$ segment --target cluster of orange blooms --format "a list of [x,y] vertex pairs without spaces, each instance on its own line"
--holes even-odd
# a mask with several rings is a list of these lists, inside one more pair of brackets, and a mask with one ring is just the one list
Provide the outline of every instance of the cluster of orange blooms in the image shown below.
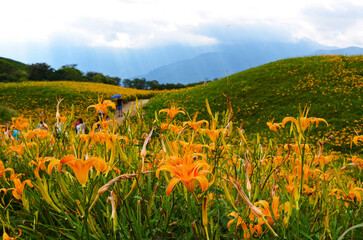
[[[233,128],[233,123],[227,119],[228,124],[224,127],[218,122],[217,115],[210,114],[212,121],[198,120],[196,115],[192,120],[180,123],[173,119],[178,114],[186,114],[181,108],[173,107],[159,111],[160,116],[166,113],[166,121],[155,120],[160,139],[152,138],[153,128],[150,133],[143,136],[144,144],[137,157],[140,162],[139,175],[149,170],[154,171],[159,181],[167,181],[166,194],[170,195],[173,191],[181,194],[182,185],[193,196],[196,202],[209,191],[213,188],[220,188],[223,194],[216,194],[211,198],[208,206],[203,201],[203,226],[208,237],[208,208],[213,208],[213,198],[223,198],[228,205],[229,211],[222,214],[231,218],[226,227],[232,232],[242,230],[244,239],[261,236],[264,226],[277,236],[273,228],[278,223],[287,228],[293,211],[299,211],[302,197],[311,203],[323,198],[320,211],[325,215],[324,227],[329,226],[329,218],[334,206],[329,206],[330,198],[334,198],[348,207],[352,204],[361,204],[363,194],[362,181],[353,177],[354,170],[363,168],[363,160],[358,156],[354,156],[339,169],[331,164],[337,161],[338,155],[323,155],[323,144],[330,139],[319,142],[317,150],[309,143],[307,135],[310,128],[318,127],[319,122],[327,123],[324,119],[307,116],[308,109],[304,110],[298,118],[286,117],[279,123],[267,122],[268,127],[275,132],[282,131],[291,121],[291,130],[296,132],[295,144],[287,144],[276,151],[267,150],[259,144],[256,151],[241,128]],[[126,166],[131,164],[126,152],[126,145],[135,145],[140,139],[131,139],[117,132],[117,124],[113,119],[99,119],[98,127],[92,125],[91,132],[77,135],[69,133],[70,143],[63,148],[62,157],[54,157],[55,153],[47,152],[48,156],[41,156],[41,146],[55,148],[57,143],[56,132],[39,129],[29,130],[31,125],[27,119],[17,118],[13,120],[10,128],[21,131],[20,140],[13,139],[5,134],[5,128],[0,134],[0,147],[7,150],[0,151],[8,160],[4,162],[0,161],[0,178],[11,181],[14,187],[1,188],[0,192],[11,191],[15,199],[26,202],[26,198],[22,196],[26,185],[30,187],[36,186],[48,204],[57,212],[60,208],[44,187],[48,178],[55,172],[63,174],[72,181],[73,175],[85,190],[91,175],[93,179],[101,174],[104,179],[111,171],[118,174],[129,169],[122,167],[119,162],[123,162]],[[34,173],[35,179],[29,172],[26,176],[30,179],[20,181],[22,174],[16,173],[17,169],[12,168],[15,159],[31,167]],[[114,103],[100,100],[98,104],[88,106],[95,109],[97,113],[101,110],[106,116],[110,108],[116,109]],[[94,205],[99,196],[117,180],[112,180],[101,188],[89,211]],[[359,146],[363,141],[363,135],[353,137],[353,143]],[[151,152],[152,146],[162,146],[160,151]],[[65,174],[68,170],[61,165],[67,165],[74,174]],[[137,177],[137,173],[124,178]],[[114,194],[111,190],[111,202],[114,198]],[[116,205],[112,205],[114,217]],[[12,173],[8,179],[6,172]],[[58,121],[62,118],[58,112]],[[101,156],[102,151],[107,154]],[[63,123],[68,124],[63,118]]]

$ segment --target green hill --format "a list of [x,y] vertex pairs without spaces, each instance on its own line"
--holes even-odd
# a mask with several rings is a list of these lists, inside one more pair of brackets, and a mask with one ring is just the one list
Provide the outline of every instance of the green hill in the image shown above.
[[0,57],[0,82],[4,81],[13,82],[20,81],[27,78],[28,74],[27,69],[27,65],[25,64],[11,59]]
[[0,69],[3,69],[3,66],[6,65],[11,65],[13,68],[21,70],[26,70],[27,65],[21,62],[6,58],[0,57]]
[[355,131],[361,131],[363,112],[362,94],[363,80],[363,55],[357,56],[319,56],[288,59],[274,62],[250,69],[204,85],[162,94],[153,98],[145,108],[150,112],[170,107],[171,102],[175,102],[179,106],[191,113],[199,112],[198,118],[204,118],[209,119],[205,106],[205,100],[207,98],[213,112],[221,112],[227,110],[227,96],[231,100],[233,108],[233,121],[239,124],[244,123],[243,127],[248,133],[269,132],[266,122],[273,120],[280,123],[284,117],[289,116],[297,117],[299,111],[299,107],[310,106],[309,116],[319,117],[327,120],[330,125],[328,129],[320,128],[318,129],[335,135],[334,145],[340,145],[349,144],[349,140]]

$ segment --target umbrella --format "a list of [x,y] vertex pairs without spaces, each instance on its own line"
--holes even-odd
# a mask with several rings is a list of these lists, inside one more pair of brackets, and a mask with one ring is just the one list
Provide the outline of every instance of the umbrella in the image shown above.
[[117,95],[113,95],[111,98],[111,99],[116,98],[121,98],[123,96],[119,94],[115,94]]

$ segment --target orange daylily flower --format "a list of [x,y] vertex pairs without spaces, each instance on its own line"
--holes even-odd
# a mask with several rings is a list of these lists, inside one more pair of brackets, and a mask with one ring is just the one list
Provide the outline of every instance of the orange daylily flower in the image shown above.
[[67,117],[64,117],[60,116],[59,118],[59,122],[62,123],[64,123],[67,119]]
[[233,220],[232,218],[229,222],[228,220],[227,226],[228,230],[230,228],[230,224],[235,221],[236,218],[237,220],[236,229],[239,225],[243,225],[242,226],[245,230],[245,227],[247,231],[248,230],[246,225],[245,223],[239,215],[234,211],[232,212],[229,214],[228,213],[228,217],[231,216],[235,218]]
[[[313,172],[307,164],[304,164],[303,169],[303,179],[304,181],[308,181],[308,179],[309,179],[311,175],[312,177]],[[301,167],[300,165],[293,167],[293,172],[296,177],[297,175],[299,180],[301,177]]]
[[343,191],[340,189],[334,188],[329,194],[329,196],[334,196],[338,199],[342,199],[345,195]]
[[320,173],[319,178],[323,180],[328,181],[329,178],[335,175],[330,171],[328,171],[324,173],[322,171],[321,174]]
[[218,138],[220,133],[226,131],[225,129],[210,129],[212,130],[207,129],[203,129],[202,131],[203,133],[207,133],[207,134],[211,140],[212,142],[216,142]]
[[363,167],[363,159],[356,156],[353,156],[351,160],[352,160],[353,164],[359,167]]
[[273,123],[273,121],[265,123],[268,125],[269,129],[277,133],[278,133],[277,128],[281,128],[281,124],[279,123]]
[[24,145],[16,145],[8,147],[10,148],[7,153],[7,154],[12,151],[18,153],[19,156],[23,156],[24,155],[24,151],[25,147]]
[[0,189],[0,192],[3,191],[6,193],[7,191],[12,190],[12,193],[15,198],[20,200],[21,198],[22,200],[22,196],[25,185],[28,184],[32,189],[33,187],[33,185],[30,180],[26,180],[22,182],[21,181],[18,177],[22,174],[18,174],[20,175],[14,175],[12,176],[12,180],[15,185],[15,188],[3,189],[5,188]]
[[[341,199],[350,200],[354,202],[360,202],[362,201],[363,192],[363,188],[357,187],[351,189],[350,190],[347,197],[344,192],[340,189],[334,188],[329,195],[331,196],[335,196],[337,199]],[[355,200],[356,198],[356,201]]]
[[274,157],[273,158],[273,163],[274,165],[278,165],[285,159],[281,156],[276,156]]
[[124,144],[129,144],[130,140],[127,136],[118,136],[117,140],[118,138],[118,140],[122,140],[126,143]]
[[333,158],[330,156],[315,156],[314,160],[313,160],[312,164],[315,166],[319,165],[320,167],[324,166],[330,162],[330,160],[331,162]]
[[183,126],[187,125],[193,128],[194,131],[197,132],[199,128],[200,128],[203,123],[207,124],[206,125],[207,128],[209,125],[208,121],[204,120],[196,121],[196,119],[193,119],[193,121],[188,121],[183,123]]
[[358,135],[360,136],[354,136],[352,142],[353,142],[356,144],[354,145],[358,145],[359,140],[361,142],[363,142],[363,135]]
[[167,164],[161,166],[156,172],[157,179],[159,176],[159,171],[169,171],[173,177],[169,183],[166,190],[167,195],[169,195],[174,187],[178,182],[182,182],[182,183],[187,189],[189,191],[193,193],[195,189],[195,181],[198,181],[200,186],[203,191],[207,190],[208,186],[210,183],[205,175],[209,173],[214,177],[210,171],[208,170],[209,166],[204,160],[201,160],[194,162],[192,158],[184,157],[181,163],[177,165]]
[[356,187],[352,189],[351,188],[348,194],[349,198],[354,202],[356,198],[357,202],[359,202],[363,201],[362,200],[363,192],[363,188],[357,187]]
[[109,150],[116,141],[116,135],[112,134],[109,133],[104,130],[98,131],[100,132],[94,133],[94,132],[89,134],[89,138],[92,139],[93,142],[100,143],[106,143],[107,150],[108,148]]
[[169,124],[165,123],[161,123],[161,128],[162,130],[166,130],[168,128]]
[[94,161],[92,166],[98,171],[104,173],[107,171],[109,166],[108,165],[104,159],[100,157],[90,157],[86,160],[90,161]]
[[184,128],[183,127],[171,124],[169,126],[173,132],[179,135],[182,131]]
[[19,117],[15,118],[12,118],[12,124],[11,129],[17,129],[17,130],[21,131],[29,127],[29,123],[28,119],[23,118]]
[[60,160],[60,164],[65,164],[72,168],[73,171],[79,183],[84,187],[88,180],[88,177],[89,171],[93,165],[95,159],[90,159],[84,160],[78,159],[74,156],[72,155],[68,155]]
[[30,165],[35,165],[37,166],[35,170],[34,171],[35,175],[40,179],[41,179],[39,175],[39,169],[43,170],[44,172],[46,169],[45,162],[46,162],[50,159],[44,158],[36,158],[36,161],[32,160],[29,164]]
[[297,119],[292,117],[287,117],[283,119],[282,123],[282,127],[285,127],[285,124],[290,121],[294,123],[296,127],[299,134],[302,134],[307,128],[310,124],[311,123],[316,123],[316,127],[318,127],[318,123],[321,122],[325,122],[328,127],[328,123],[325,120],[321,118],[317,118],[313,117],[308,118],[307,115],[309,111],[309,108],[305,108],[303,112],[301,114]]
[[363,167],[363,159],[356,156],[353,156],[351,160],[353,162],[351,163],[350,163],[340,169],[342,170],[346,169],[348,166],[352,166]]
[[98,104],[92,105],[91,105],[86,109],[91,108],[95,108],[97,113],[99,113],[100,110],[103,114],[107,114],[108,110],[108,107],[110,107],[114,109],[116,109],[116,107],[115,103],[110,100],[106,100],[102,101],[100,98]]
[[[271,206],[272,206],[272,211],[271,213],[270,207],[268,202],[264,200],[261,200],[255,203],[255,207],[259,205],[263,206],[258,208],[263,212],[264,216],[267,216],[267,222],[268,224],[273,225],[274,223],[272,215],[273,212],[274,217],[277,221],[280,217],[280,212],[285,214],[283,221],[285,224],[287,220],[287,218],[286,214],[288,213],[290,206],[290,202],[288,201],[283,204],[279,205],[279,197],[273,197],[273,198]],[[263,219],[259,218],[258,223],[259,225],[263,225],[264,223]]]
[[159,114],[163,112],[165,112],[169,115],[170,119],[172,119],[179,113],[181,113],[185,115],[185,113],[186,112],[179,110],[183,108],[179,107],[174,106],[176,105],[171,105],[170,109],[163,109],[159,111]]
[[15,185],[15,189],[12,193],[15,198],[20,199],[21,199],[21,196],[23,192],[23,190],[25,186],[25,184],[27,184],[32,188],[33,186],[30,180],[26,180],[22,182],[21,182],[19,178],[15,178],[14,180],[13,178],[13,181]]
[[[251,238],[251,234],[256,237],[258,237],[262,232],[262,228],[260,224],[258,224],[254,226],[253,224],[249,224],[249,229],[246,224],[239,215],[239,214],[234,211],[227,215],[235,218],[233,220],[232,218],[229,222],[228,220],[227,226],[228,230],[230,228],[230,224],[234,222],[237,218],[236,230],[238,226],[241,225],[244,232],[243,235],[244,239],[249,239]],[[254,233],[257,231],[257,234]]]
[[39,174],[39,169],[46,171],[47,169],[45,165],[46,162],[50,161],[50,163],[48,165],[48,174],[51,174],[51,172],[54,166],[59,164],[60,162],[60,161],[54,158],[50,157],[46,157],[44,158],[36,158],[36,161],[32,160],[29,164],[30,165],[35,165],[37,166],[34,172],[36,176],[37,177],[41,180],[42,180]]
[[[93,124],[93,129],[95,129],[99,126],[103,129],[108,129],[110,124],[114,121],[110,120],[108,121],[99,121]],[[117,123],[116,121],[115,123]]]
[[[278,212],[279,204],[279,197],[274,196],[272,202],[272,213],[268,202],[264,200],[261,200],[255,203],[254,205],[256,206],[261,205],[260,210],[263,212],[264,216],[267,216],[267,222],[271,225],[275,224],[274,223],[272,216],[272,214],[273,213],[274,216],[277,221],[280,217],[279,210]],[[261,219],[259,219],[259,223],[260,225],[264,224],[264,221]],[[281,208],[282,204],[280,207]]]
[[316,190],[314,186],[314,188],[311,188],[307,185],[305,184],[303,185],[304,191],[302,192],[308,195],[309,195],[313,194]]
[[42,140],[43,140],[49,136],[50,134],[51,133],[47,130],[39,129],[36,129],[29,131],[27,135],[30,139],[38,138]]
[[0,161],[0,177],[4,177],[3,176],[5,177],[5,172],[7,171],[11,171],[11,172],[15,171],[11,168],[4,168],[4,165],[2,161]]
[[75,137],[80,139],[81,142],[85,142],[89,141],[90,138],[88,134],[80,133],[81,134],[77,134]]

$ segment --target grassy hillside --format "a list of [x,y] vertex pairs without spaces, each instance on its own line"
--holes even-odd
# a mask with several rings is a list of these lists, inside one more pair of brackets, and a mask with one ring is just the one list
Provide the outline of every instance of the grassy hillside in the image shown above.
[[27,65],[23,63],[6,58],[0,57],[0,82],[5,81],[16,82],[27,78],[28,74],[27,69]]
[[21,70],[26,70],[27,65],[21,62],[16,61],[11,59],[0,57],[0,68],[1,70],[3,66],[6,66],[11,65],[13,68]]
[[208,99],[213,112],[217,111],[221,112],[227,109],[227,95],[232,103],[234,113],[233,121],[239,124],[244,123],[243,127],[248,132],[269,132],[266,122],[275,119],[275,122],[281,122],[284,117],[289,116],[295,117],[299,111],[299,106],[312,106],[308,115],[326,119],[330,125],[328,128],[321,128],[326,134],[333,133],[336,137],[334,141],[336,145],[349,144],[349,139],[354,133],[354,129],[360,131],[362,127],[363,107],[362,98],[363,76],[363,56],[315,56],[282,60],[257,67],[235,74],[223,79],[200,86],[159,95],[152,99],[146,107],[150,113],[170,106],[170,102],[174,102],[179,106],[191,113],[199,112],[198,118],[208,118],[205,106],[205,99]]
[[[52,118],[55,116],[57,102],[56,98],[60,97],[65,99],[61,104],[61,114],[64,115],[69,113],[71,109],[71,105],[75,104],[75,116],[88,116],[87,107],[90,105],[97,103],[98,97],[103,97],[103,99],[108,99],[113,95],[118,94],[122,94],[125,102],[138,98],[149,98],[156,94],[156,91],[152,91],[140,90],[118,87],[111,85],[97,83],[61,81],[59,82],[32,82],[10,83],[4,83],[0,84],[0,105],[2,104],[7,105],[16,111],[21,116],[38,118],[40,112],[44,112],[45,116]],[[46,121],[52,122],[54,119],[46,119]]]

